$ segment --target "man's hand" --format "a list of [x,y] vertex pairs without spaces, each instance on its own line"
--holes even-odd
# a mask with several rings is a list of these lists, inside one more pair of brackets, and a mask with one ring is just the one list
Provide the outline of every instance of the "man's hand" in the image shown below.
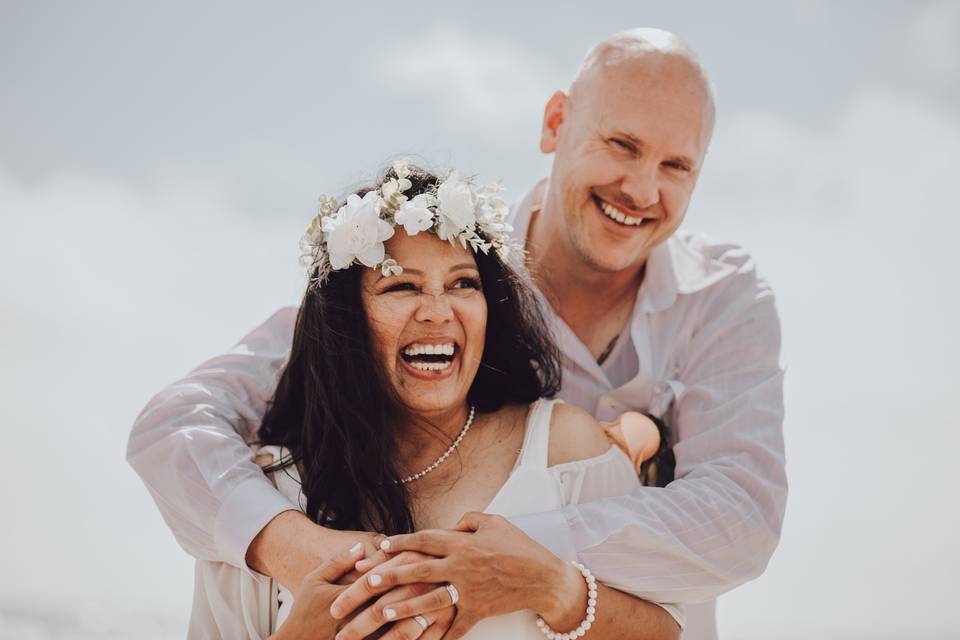
[[[281,513],[268,523],[253,540],[248,548],[246,558],[249,568],[273,578],[290,590],[296,600],[300,598],[299,588],[308,573],[336,554],[360,542],[367,557],[375,553],[382,535],[368,532],[329,530],[314,523],[300,511],[290,510]],[[360,572],[352,571],[339,578],[344,585],[360,577]]]
[[[332,610],[336,617],[346,616],[373,596],[400,585],[419,583],[453,584],[459,593],[456,619],[443,640],[461,638],[479,621],[487,617],[528,609],[538,612],[555,628],[577,625],[585,603],[584,584],[578,572],[501,517],[477,513],[467,513],[453,531],[429,530],[388,538],[381,547],[392,554],[414,551],[434,557],[408,562],[386,563],[368,571],[366,575],[342,592],[333,603]],[[419,598],[425,598],[414,607],[400,602],[392,608],[408,615],[417,608],[428,609],[439,604],[438,598],[444,598],[449,607],[450,593],[442,586]]]

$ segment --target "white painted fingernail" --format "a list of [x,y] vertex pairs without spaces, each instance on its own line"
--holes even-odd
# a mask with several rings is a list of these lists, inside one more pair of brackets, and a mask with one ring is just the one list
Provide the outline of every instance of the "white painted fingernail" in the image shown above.
[[395,610],[391,608],[386,608],[384,612],[385,617],[389,620],[396,618],[397,614]]
[[352,547],[349,551],[350,555],[356,555],[362,548],[362,543],[358,543]]
[[384,551],[388,551],[390,548],[390,541],[388,540],[382,540],[380,544],[380,549]]
[[379,586],[382,582],[382,577],[378,574],[373,574],[369,576],[369,583],[373,586]]

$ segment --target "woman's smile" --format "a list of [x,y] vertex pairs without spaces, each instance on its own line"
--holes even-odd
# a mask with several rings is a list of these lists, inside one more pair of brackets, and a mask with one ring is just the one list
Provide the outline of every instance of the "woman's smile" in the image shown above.
[[453,339],[438,338],[430,340],[419,340],[411,343],[401,349],[398,356],[401,370],[410,375],[419,379],[436,381],[444,379],[454,374],[458,365],[462,349]]

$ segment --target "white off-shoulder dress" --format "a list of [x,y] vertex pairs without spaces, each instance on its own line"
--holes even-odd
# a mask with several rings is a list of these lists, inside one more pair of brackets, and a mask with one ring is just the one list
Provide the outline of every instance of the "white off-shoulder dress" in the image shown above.
[[[613,445],[602,455],[549,467],[547,463],[552,410],[557,400],[540,399],[531,406],[526,423],[523,443],[515,468],[483,512],[508,517],[560,509],[565,506],[628,493],[639,485],[639,480],[628,456]],[[264,639],[281,626],[289,614],[293,599],[289,591],[274,580],[245,571],[223,562],[198,561],[196,565],[194,598],[188,635],[188,639],[229,638]],[[536,614],[530,610],[483,619],[464,637],[470,640],[542,640],[543,636],[536,625]],[[302,505],[299,480],[294,466],[271,474],[278,490],[296,504]],[[278,447],[268,446],[260,449],[257,454],[270,453],[277,461],[288,452]],[[682,610],[676,605],[658,603],[682,625]]]

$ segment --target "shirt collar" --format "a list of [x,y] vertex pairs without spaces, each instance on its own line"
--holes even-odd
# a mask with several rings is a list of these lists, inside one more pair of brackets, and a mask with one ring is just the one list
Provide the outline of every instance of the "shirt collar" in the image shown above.
[[[663,310],[673,305],[679,295],[693,293],[706,288],[734,272],[736,267],[711,258],[697,249],[691,241],[689,234],[678,231],[665,242],[655,247],[647,261],[646,271],[635,305],[635,313],[651,313]],[[512,209],[512,223],[516,240],[525,243],[532,215],[540,209],[546,192],[547,178],[543,178],[534,185]]]

